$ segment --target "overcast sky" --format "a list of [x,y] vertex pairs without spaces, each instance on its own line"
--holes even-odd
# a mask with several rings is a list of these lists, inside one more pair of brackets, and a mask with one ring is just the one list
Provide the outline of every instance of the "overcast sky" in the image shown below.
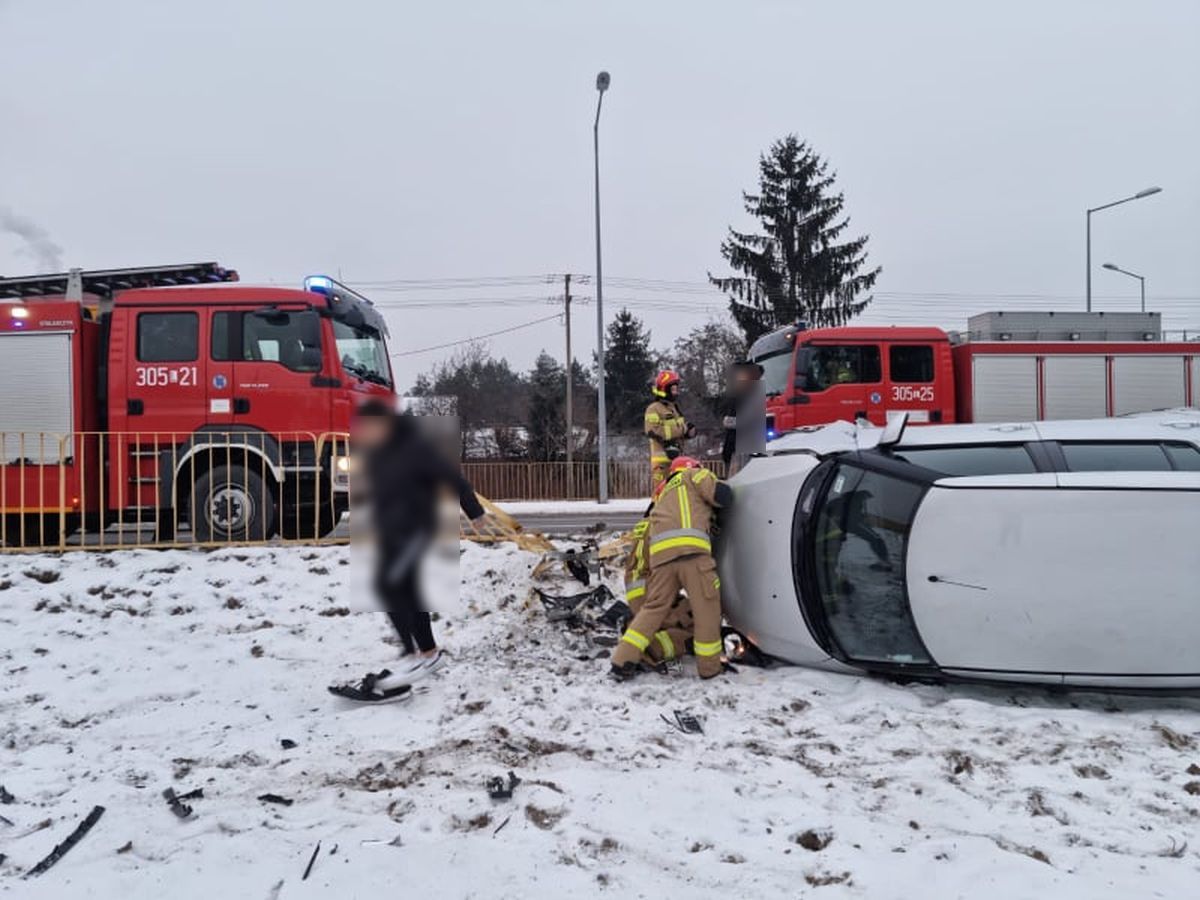
[[[534,0],[423,3],[356,0],[211,0],[188,4],[158,0],[0,0],[0,223],[0,273],[23,274],[39,266],[20,230],[67,266],[102,267],[214,259],[240,270],[245,280],[298,284],[305,274],[324,271],[352,282],[500,279],[366,291],[387,306],[397,354],[516,326],[553,314],[546,273],[594,273],[591,165],[596,71],[612,71],[601,124],[606,313],[625,303],[642,313],[662,345],[721,310],[720,298],[699,288],[708,270],[721,271],[719,245],[729,224],[745,225],[739,192],[754,185],[759,152],[788,131],[807,139],[836,169],[854,233],[869,232],[871,261],[884,266],[868,321],[964,325],[967,313],[996,308],[1082,308],[1085,209],[1161,184],[1164,193],[1095,215],[1093,242],[1097,308],[1136,308],[1136,282],[1098,268],[1106,260],[1146,274],[1151,303],[1175,327],[1200,327],[1200,8],[1196,0],[1009,2],[654,2]],[[542,347],[562,357],[562,327],[550,320],[491,339],[492,349],[524,369]],[[573,321],[577,356],[589,358],[595,339],[595,307],[581,304]],[[447,353],[440,351],[395,358],[402,386]],[[654,291],[636,278],[684,283]]]

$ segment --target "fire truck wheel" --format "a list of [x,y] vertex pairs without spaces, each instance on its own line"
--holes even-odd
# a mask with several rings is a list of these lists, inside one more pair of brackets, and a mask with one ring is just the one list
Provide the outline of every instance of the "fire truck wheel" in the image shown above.
[[269,538],[276,514],[274,498],[258,474],[241,466],[217,466],[198,477],[192,491],[189,520],[197,539],[203,542],[216,541],[259,541]]

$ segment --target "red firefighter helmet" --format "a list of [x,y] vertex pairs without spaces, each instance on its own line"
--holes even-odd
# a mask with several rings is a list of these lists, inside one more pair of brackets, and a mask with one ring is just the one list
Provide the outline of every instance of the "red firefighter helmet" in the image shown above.
[[681,455],[672,460],[669,469],[669,474],[673,474],[684,469],[696,469],[700,468],[700,462],[695,458]]
[[652,392],[655,396],[666,399],[669,387],[680,383],[680,376],[675,371],[669,370],[663,370],[656,376]]

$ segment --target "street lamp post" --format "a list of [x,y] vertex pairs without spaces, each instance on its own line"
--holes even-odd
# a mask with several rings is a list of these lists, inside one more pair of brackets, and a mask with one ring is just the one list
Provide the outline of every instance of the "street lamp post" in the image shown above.
[[1093,213],[1136,200],[1145,198],[1158,193],[1163,190],[1159,187],[1150,187],[1123,199],[1092,208],[1087,209],[1086,214],[1087,233],[1086,246],[1086,261],[1087,269],[1086,292],[1086,310],[1091,313],[1092,307],[1091,270],[1091,217]]
[[1145,304],[1145,277],[1127,270],[1121,268],[1112,263],[1104,263],[1101,268],[1123,274],[1136,279],[1140,281],[1141,303],[1141,312],[1145,313],[1146,309]]
[[596,281],[595,286],[597,325],[598,395],[597,399],[599,478],[599,503],[608,502],[607,443],[604,338],[604,327],[602,285],[600,198],[599,163],[599,122],[603,97],[610,84],[609,72],[602,71],[597,74],[596,83],[598,98],[594,126],[595,231],[596,259]]

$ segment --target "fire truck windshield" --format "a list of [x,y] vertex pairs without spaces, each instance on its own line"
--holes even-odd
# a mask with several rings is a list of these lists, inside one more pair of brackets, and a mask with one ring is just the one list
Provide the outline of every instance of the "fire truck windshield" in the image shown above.
[[357,326],[335,319],[333,325],[337,348],[343,368],[348,372],[364,380],[392,388],[393,384],[385,343],[381,334],[375,329],[366,325]]
[[763,367],[763,374],[761,380],[767,397],[777,396],[782,394],[786,391],[791,367],[792,355],[791,348],[777,353],[752,360]]

